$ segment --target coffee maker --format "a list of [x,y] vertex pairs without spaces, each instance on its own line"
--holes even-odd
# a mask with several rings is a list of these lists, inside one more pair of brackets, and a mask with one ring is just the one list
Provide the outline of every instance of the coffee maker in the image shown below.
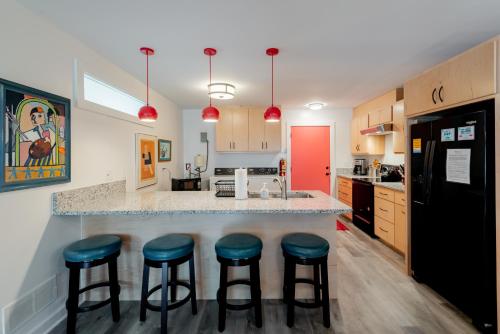
[[353,162],[353,174],[356,175],[367,175],[367,163],[366,159],[354,159]]

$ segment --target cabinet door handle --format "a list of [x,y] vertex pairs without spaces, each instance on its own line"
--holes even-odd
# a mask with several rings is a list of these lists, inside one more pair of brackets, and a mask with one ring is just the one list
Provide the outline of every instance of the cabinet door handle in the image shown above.
[[384,212],[388,212],[388,210],[378,207],[380,208],[378,209]]
[[263,151],[264,147],[264,142],[261,142],[261,148]]
[[442,85],[439,89],[438,94],[438,96],[441,102],[444,102],[444,98],[443,100],[441,93],[442,95],[443,87]]
[[268,145],[267,140],[265,146],[267,151]]
[[378,228],[384,232],[388,233],[388,231],[380,227]]
[[435,105],[437,102],[435,98],[435,95],[437,90],[435,87],[434,90],[432,92],[432,100]]
[[379,194],[386,196],[388,196],[388,194],[387,193],[379,192]]

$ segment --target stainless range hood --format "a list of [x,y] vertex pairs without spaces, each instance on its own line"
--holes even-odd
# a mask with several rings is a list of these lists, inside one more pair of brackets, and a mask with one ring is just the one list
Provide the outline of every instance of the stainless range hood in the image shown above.
[[393,125],[394,124],[390,123],[388,124],[382,124],[372,127],[367,128],[359,131],[363,135],[385,135],[393,133]]

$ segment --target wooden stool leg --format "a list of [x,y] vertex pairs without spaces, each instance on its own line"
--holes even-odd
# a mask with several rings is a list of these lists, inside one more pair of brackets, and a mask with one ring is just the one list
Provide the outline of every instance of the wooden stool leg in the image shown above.
[[290,260],[289,263],[289,276],[287,290],[288,290],[287,297],[287,326],[291,328],[294,324],[294,312],[295,296],[296,264],[294,261]]
[[191,298],[192,314],[195,315],[197,314],[197,310],[196,289],[195,272],[194,255],[190,258],[189,262],[190,280]]
[[77,312],[78,310],[79,298],[80,268],[70,268],[69,280],[68,297],[66,304],[67,312],[67,333],[71,334],[75,333],[76,329]]
[[167,334],[167,329],[168,309],[167,311],[168,305],[168,262],[163,262],[162,265],[162,274],[161,301],[161,334]]
[[327,260],[326,256],[324,260],[321,264],[321,287],[322,293],[323,323],[326,328],[330,328],[330,314],[329,293],[328,270]]
[[253,304],[254,302],[255,313],[256,327],[261,328],[262,326],[262,312],[261,297],[260,278],[260,274],[259,261],[257,260],[256,262],[250,265],[250,273],[251,293],[251,297]]
[[171,266],[170,267],[171,275],[170,279],[171,283],[171,295],[170,299],[172,303],[176,301],[177,295],[177,283],[176,285],[178,275],[177,266],[178,265],[173,265]]
[[320,266],[319,264],[315,264],[314,266],[313,264],[314,270],[314,278],[313,276],[314,282],[314,292],[315,304],[316,302],[319,306],[320,300],[320,290],[321,292],[320,283]]
[[146,319],[147,306],[146,308],[147,301],[147,297],[149,281],[149,266],[144,263],[143,272],[142,292],[141,293],[140,314],[140,321],[145,321]]
[[108,262],[108,267],[110,286],[111,310],[112,308],[112,318],[114,322],[118,322],[120,319],[120,313],[119,298],[120,288],[118,279],[117,268],[117,258],[115,257]]
[[217,292],[218,297],[219,307],[218,328],[219,332],[223,332],[225,328],[226,314],[226,310],[227,280],[227,276],[228,266],[221,263],[220,274],[220,283],[218,293]]

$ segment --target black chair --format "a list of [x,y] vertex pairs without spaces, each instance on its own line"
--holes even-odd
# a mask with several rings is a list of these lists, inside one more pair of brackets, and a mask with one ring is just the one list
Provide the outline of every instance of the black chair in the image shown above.
[[[191,300],[192,315],[197,314],[195,272],[193,251],[194,247],[194,242],[191,236],[180,234],[170,234],[150,241],[143,247],[144,261],[143,280],[142,287],[140,311],[140,321],[145,321],[147,309],[154,311],[161,312],[161,333],[166,334],[167,330],[168,310],[176,309]],[[148,291],[149,279],[149,271],[150,267],[161,268],[162,272],[162,282]],[[189,265],[190,277],[189,282],[179,281],[177,277],[177,266],[189,261]],[[161,305],[157,306],[153,305],[148,302],[148,297],[161,288]],[[185,287],[189,292],[184,299],[177,301],[177,286]],[[171,287],[171,305],[168,304],[168,287]],[[167,274],[170,268],[170,280]]]
[[[118,236],[110,235],[99,235],[90,237],[73,243],[64,250],[64,255],[66,266],[70,270],[69,279],[68,297],[66,302],[67,314],[67,333],[71,334],[76,332],[76,328],[77,314],[94,310],[109,304],[111,304],[112,316],[114,322],[120,321],[119,297],[120,289],[117,272],[117,259],[120,253],[122,241]],[[95,267],[104,264],[108,264],[109,272],[109,281],[93,284],[81,289],[80,288],[80,270]],[[87,291],[105,286],[108,286],[110,291],[110,298],[86,307],[79,307],[79,295]]]
[[[262,314],[259,263],[261,257],[262,241],[258,238],[250,234],[230,234],[218,240],[215,246],[218,261],[221,265],[220,272],[220,285],[217,294],[217,299],[219,306],[218,330],[221,332],[225,331],[226,310],[243,310],[255,307],[255,321],[258,328],[262,327]],[[249,285],[251,289],[251,300],[249,303],[238,305],[231,304],[227,302],[227,287],[239,284]],[[227,282],[228,268],[232,267],[250,266],[250,280],[240,279]]]
[[[284,283],[284,301],[287,305],[287,323],[288,327],[293,327],[294,323],[294,306],[309,308],[323,307],[323,324],[326,328],[330,327],[329,291],[328,276],[328,259],[329,245],[328,241],[314,234],[302,233],[294,233],[286,236],[282,239],[281,244],[285,260]],[[314,285],[314,302],[302,302],[295,299],[295,283],[305,283]],[[313,265],[313,279],[296,278],[296,265]]]

